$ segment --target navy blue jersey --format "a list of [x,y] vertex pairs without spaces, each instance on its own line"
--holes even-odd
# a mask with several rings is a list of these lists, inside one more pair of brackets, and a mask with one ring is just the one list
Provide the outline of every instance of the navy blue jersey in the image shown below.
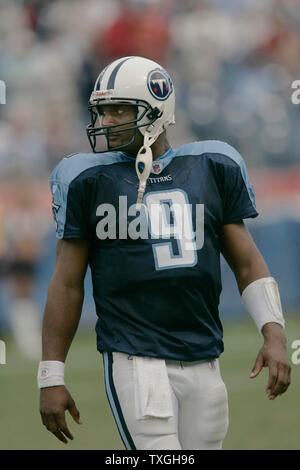
[[97,154],[77,154],[63,159],[56,167],[49,178],[53,199],[53,208],[57,224],[57,238],[80,238],[90,240],[91,246],[89,262],[92,276],[93,292],[98,318],[96,327],[98,351],[117,351],[131,354],[186,361],[194,361],[219,357],[223,350],[222,329],[218,308],[221,287],[219,235],[222,225],[257,216],[254,195],[242,157],[234,148],[225,143],[217,141],[203,141],[184,145],[176,150],[170,149],[162,156],[153,162],[152,172],[148,180],[141,211],[136,210],[138,183],[134,159],[120,152]]

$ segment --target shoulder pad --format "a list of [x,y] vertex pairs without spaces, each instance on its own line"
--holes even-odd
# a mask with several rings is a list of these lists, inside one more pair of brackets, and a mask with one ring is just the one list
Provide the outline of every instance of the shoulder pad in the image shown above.
[[230,158],[240,165],[243,159],[239,152],[235,148],[228,144],[228,143],[216,140],[206,140],[204,141],[197,141],[183,145],[176,151],[176,156],[191,155],[201,155],[209,153],[214,154],[219,154],[224,155]]
[[105,153],[83,153],[73,154],[69,156],[62,159],[56,166],[53,170],[50,176],[50,181],[60,182],[64,184],[69,184],[78,176],[84,171],[95,166],[102,165],[108,165],[116,163],[123,161],[126,161],[126,157],[124,158],[120,152],[107,152]]

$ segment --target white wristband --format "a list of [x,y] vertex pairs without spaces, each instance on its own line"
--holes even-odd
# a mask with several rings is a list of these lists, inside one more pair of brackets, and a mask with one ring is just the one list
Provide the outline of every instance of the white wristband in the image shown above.
[[257,280],[249,284],[244,290],[242,294],[242,301],[246,309],[256,324],[260,333],[262,328],[266,323],[271,322],[279,323],[284,328],[285,326],[278,287],[276,280],[272,277],[265,277]]
[[38,387],[41,388],[51,387],[60,385],[64,385],[64,373],[65,363],[58,361],[41,361],[39,365],[38,373],[37,377]]

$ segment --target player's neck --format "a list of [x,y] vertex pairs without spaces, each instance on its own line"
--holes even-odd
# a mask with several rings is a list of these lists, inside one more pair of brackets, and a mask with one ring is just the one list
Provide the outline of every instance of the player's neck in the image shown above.
[[153,160],[155,160],[166,153],[170,148],[170,145],[168,141],[167,137],[165,133],[162,133],[158,138],[153,144],[151,147],[153,156]]
[[[151,146],[153,158],[153,160],[155,160],[166,153],[170,148],[171,147],[168,141],[165,130]],[[124,153],[132,157],[136,158],[137,155],[139,150],[143,145],[143,138],[141,135],[138,140],[131,145],[126,147],[124,151]]]

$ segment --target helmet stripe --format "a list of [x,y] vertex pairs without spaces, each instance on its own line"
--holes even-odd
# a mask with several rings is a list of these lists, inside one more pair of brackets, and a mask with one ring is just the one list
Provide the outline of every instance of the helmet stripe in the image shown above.
[[127,58],[117,64],[115,68],[113,70],[109,78],[107,85],[107,89],[114,89],[116,76],[120,68],[123,64],[123,63],[132,58],[133,57],[127,57]]
[[107,65],[100,74],[98,78],[97,83],[95,88],[98,92],[101,88],[101,83],[104,75],[109,65]]

